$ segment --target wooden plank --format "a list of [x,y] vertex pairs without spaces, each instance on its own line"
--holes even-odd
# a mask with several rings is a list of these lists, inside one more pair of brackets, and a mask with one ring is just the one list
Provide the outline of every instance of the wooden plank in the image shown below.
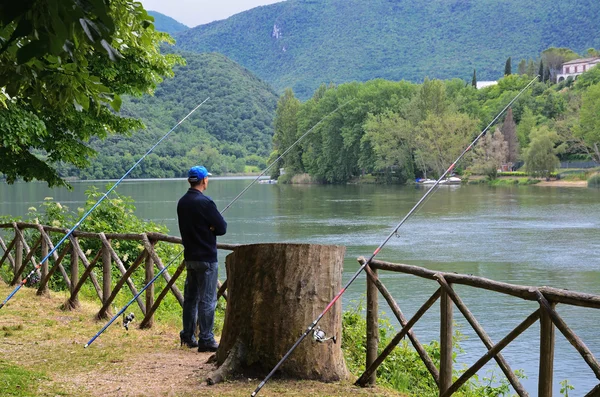
[[535,290],[538,295],[538,299],[543,309],[550,317],[552,321],[570,343],[580,354],[594,373],[597,379],[600,379],[600,365],[590,350],[585,344],[568,326],[560,316],[554,309],[553,305],[545,298],[541,291]]
[[[145,299],[146,308],[151,308],[154,303],[154,283],[150,284],[154,276],[154,263],[151,256],[149,254],[146,258],[145,269],[145,281],[146,285],[150,285],[146,289],[146,301]],[[150,313],[146,312],[144,317],[145,323],[145,328],[151,328],[153,325],[153,314],[147,315]]]
[[225,300],[226,302],[227,300],[227,280],[225,280],[222,285],[220,281],[217,282],[218,293],[217,291],[217,300],[222,296]]
[[[439,375],[440,379],[439,386],[440,396],[452,385],[453,365],[453,305],[446,289],[442,289],[440,303],[440,371]],[[448,284],[448,285],[451,290],[451,284]]]
[[[402,327],[406,326],[407,320],[394,299],[385,286],[378,278],[374,279],[372,276],[372,269],[366,265],[365,270],[369,278],[374,281],[378,289],[392,310],[398,321]],[[427,352],[411,329],[406,333],[421,359],[427,368],[436,384],[439,385],[439,372],[433,361],[429,356]],[[364,264],[365,259],[360,265]]]
[[521,298],[526,300],[537,301],[537,296],[535,291],[539,289],[549,301],[577,306],[595,308],[600,308],[600,295],[574,292],[566,290],[548,287],[544,287],[538,288],[530,286],[516,285],[492,280],[481,277],[467,275],[454,273],[438,272],[416,266],[386,262],[377,260],[372,260],[370,264],[371,268],[391,271],[409,274],[428,279],[435,280],[435,274],[442,274],[448,283],[465,285],[497,292]]
[[19,233],[17,233],[18,228],[15,226],[15,241],[16,239],[15,248],[15,260],[13,272],[14,272],[13,280],[10,283],[10,285],[14,285],[22,283],[22,277],[20,276],[22,272],[22,268],[24,268],[23,261],[23,245],[22,241],[19,237]]
[[[96,255],[93,261],[86,266],[84,272],[73,289],[71,293],[70,297],[67,302],[63,307],[68,310],[76,308],[78,300],[77,297],[79,291],[84,283],[88,277],[92,278],[93,274],[92,271],[101,256],[102,250],[99,250]],[[102,302],[102,296],[99,296],[99,297]],[[74,251],[76,248],[72,246]]]
[[597,385],[584,396],[586,397],[600,397],[600,384]]
[[[104,302],[102,307],[98,313],[96,318],[106,318],[105,312],[106,314],[109,309],[111,303],[112,303],[116,296],[130,276],[139,266],[143,262],[147,255],[147,253],[145,250],[141,252],[136,260],[122,276],[116,284],[111,293],[109,297]],[[136,299],[139,305],[140,299]],[[142,313],[146,312],[145,307]]]
[[[378,316],[378,290],[374,282],[369,277],[367,280],[367,288],[366,327],[367,346],[366,355],[366,368],[370,367],[378,356],[379,337]],[[373,386],[376,384],[376,371],[374,371],[367,381],[367,384]],[[377,272],[375,269],[373,273],[374,278],[377,278]]]
[[406,335],[407,333],[414,325],[438,299],[441,294],[441,289],[438,289],[421,307],[402,329],[390,342],[384,349],[371,366],[370,365],[355,383],[356,385],[365,386],[373,373],[398,344]]
[[0,237],[0,247],[3,249],[4,253],[0,260],[0,269],[4,263],[7,258],[9,262],[9,263],[12,267],[14,270],[14,260],[10,252],[13,248],[15,243],[15,239],[12,240],[8,247],[5,244],[4,240]]
[[[448,284],[442,275],[438,273],[438,281],[440,284],[448,294],[454,303],[475,331],[488,350],[492,348],[494,344],[485,331],[458,295]],[[524,397],[528,397],[529,395],[520,382],[518,378],[500,353],[494,357],[499,366],[519,396]]]
[[66,255],[70,247],[70,243],[65,244],[65,245],[55,261],[55,263],[49,270],[47,275],[40,281],[40,285],[39,288],[44,288],[47,284],[52,276],[55,272],[62,261]]
[[[112,247],[107,237],[104,233],[99,233],[99,237],[106,248],[110,253],[110,255],[114,261],[121,274],[124,275],[127,271],[124,266],[121,260],[117,254]],[[133,295],[133,296],[138,296],[138,291],[130,277],[125,280],[128,286]],[[136,297],[136,301],[142,312],[142,313],[146,313],[146,307],[141,297]]]
[[56,251],[54,251],[54,246],[49,236],[45,231],[42,225],[37,225],[38,230],[39,230],[41,235],[46,242],[48,246],[53,252],[52,256],[56,262],[57,260],[58,262],[58,267],[68,288],[71,289],[72,284],[70,279],[61,263],[61,261],[58,261],[58,258]]
[[[555,332],[551,317],[546,310],[541,310],[540,321],[540,358],[539,367],[538,390],[538,397],[552,397],[553,393],[554,354],[555,348]],[[553,302],[552,306],[556,306]]]
[[[40,229],[41,251],[41,256],[43,260],[48,255],[49,249],[47,241],[42,237],[45,233],[40,225],[39,231]],[[41,265],[40,281],[46,277],[48,273],[48,260],[45,260]],[[42,286],[40,285],[35,295],[42,296],[49,296],[49,289],[47,285]]]
[[171,288],[173,283],[177,280],[185,268],[185,261],[182,261],[170,280],[163,289],[160,293],[152,306],[148,310],[143,320],[140,324],[140,328],[142,329],[146,328],[146,319],[153,315],[155,311],[156,311],[160,304]]
[[505,347],[538,320],[540,316],[540,308],[530,315],[521,323],[491,349],[472,366],[465,371],[450,387],[441,397],[446,397],[450,396],[455,392],[468,380],[480,370],[484,365],[501,351]]
[[106,304],[109,297],[111,293],[112,288],[111,281],[112,265],[111,254],[108,248],[110,246],[110,242],[108,239],[101,249],[102,253],[102,293],[103,301],[102,299],[103,308],[106,308],[106,310],[100,312],[97,317],[99,319],[105,319],[113,316],[109,305]]
[[[143,239],[143,243],[150,256],[152,257],[155,263],[159,270],[163,270],[164,266],[160,258],[156,253],[153,247],[148,238],[144,234]],[[179,302],[183,308],[183,296],[175,284],[176,283],[171,283],[171,290]],[[170,283],[171,277],[168,272],[169,271],[164,271],[162,274],[167,283]]]
[[[77,238],[73,236],[70,236],[69,239],[73,248],[77,254],[83,265],[86,270],[90,267],[90,262],[88,261],[86,256],[82,250],[80,246]],[[92,283],[96,291],[98,297],[102,302],[102,290],[99,285],[96,275],[92,272],[87,272]],[[82,280],[85,280],[85,277],[82,277]]]

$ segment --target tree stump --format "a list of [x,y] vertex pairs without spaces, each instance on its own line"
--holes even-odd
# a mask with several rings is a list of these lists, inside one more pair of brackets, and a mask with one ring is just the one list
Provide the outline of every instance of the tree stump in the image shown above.
[[[209,384],[217,383],[230,376],[241,375],[262,376],[270,372],[285,354],[340,291],[345,247],[307,244],[280,244],[254,244],[237,247],[226,259],[228,291],[228,300],[223,330],[216,358],[218,369],[211,374],[207,380]],[[280,367],[279,374],[289,378],[318,380],[328,382],[346,379],[348,375],[341,347],[342,314],[341,301],[338,300],[317,325],[330,337],[335,336],[337,341],[330,340],[320,343],[315,341],[311,332]]]

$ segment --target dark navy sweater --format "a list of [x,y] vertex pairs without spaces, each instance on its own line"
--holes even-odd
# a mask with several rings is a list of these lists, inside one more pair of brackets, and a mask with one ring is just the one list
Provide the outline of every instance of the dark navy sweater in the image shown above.
[[190,261],[194,261],[217,262],[216,236],[224,235],[226,233],[227,223],[220,214],[215,204],[212,199],[196,189],[190,188],[187,192],[178,202],[177,209],[179,228],[184,247],[184,259]]

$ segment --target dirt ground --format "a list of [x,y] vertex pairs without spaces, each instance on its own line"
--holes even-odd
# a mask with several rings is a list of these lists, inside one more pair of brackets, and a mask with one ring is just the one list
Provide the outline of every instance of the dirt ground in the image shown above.
[[[127,331],[122,326],[119,318],[87,349],[82,346],[104,326],[105,321],[94,321],[94,315],[98,309],[96,304],[84,303],[80,309],[73,311],[64,311],[59,308],[67,297],[53,292],[52,298],[36,296],[34,289],[22,288],[0,311],[0,388],[7,387],[0,394],[20,396],[250,396],[262,379],[239,379],[211,386],[206,385],[205,379],[215,367],[207,362],[212,353],[199,353],[194,349],[179,347],[178,330],[175,326],[157,324],[149,330],[141,330],[134,326]],[[402,396],[401,394],[384,388],[359,388],[352,385],[352,379],[345,382],[325,384],[318,382],[282,380],[270,380],[260,392],[260,396]],[[0,281],[0,295],[5,298],[13,289]],[[16,378],[24,380],[24,385],[10,388]]]

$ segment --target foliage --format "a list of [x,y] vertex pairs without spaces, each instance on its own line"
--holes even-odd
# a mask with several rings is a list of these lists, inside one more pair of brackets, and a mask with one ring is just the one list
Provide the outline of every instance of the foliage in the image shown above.
[[[583,93],[580,114],[579,126],[575,130],[575,135],[581,138],[591,150],[590,150],[595,161],[600,162],[600,83],[591,86]],[[599,69],[598,67],[593,69]]]
[[470,168],[476,173],[486,175],[489,180],[493,180],[497,178],[498,174],[498,170],[501,166],[508,158],[508,145],[500,129],[497,127],[493,134],[487,133],[480,141],[474,150],[473,159],[473,166]]
[[529,174],[542,177],[549,177],[552,172],[559,166],[560,162],[557,155],[564,151],[564,144],[556,146],[560,139],[557,133],[544,126],[533,129],[531,136],[531,142],[525,154],[525,168]]
[[501,127],[501,131],[507,145],[507,154],[506,161],[510,163],[516,163],[519,156],[520,151],[518,138],[517,136],[516,125],[513,119],[513,115],[512,108],[508,108],[504,121]]
[[[439,392],[435,382],[417,353],[404,339],[390,354],[377,369],[377,382],[403,392],[425,397],[439,396]],[[343,331],[342,347],[347,367],[354,376],[360,376],[365,369],[366,351],[366,321],[362,312],[362,306],[360,304],[344,312],[342,321]],[[472,377],[455,395],[464,397],[487,396],[499,396],[506,395],[509,391],[509,385],[506,379],[498,380],[493,373],[481,379],[477,376]],[[379,319],[379,339],[380,353],[391,340],[395,332],[388,320]],[[434,364],[439,367],[440,349],[438,341],[434,341],[424,347]],[[463,336],[457,331],[454,340],[454,350],[460,350],[459,342]],[[459,372],[455,371],[454,377],[458,376]],[[520,370],[518,375],[523,376]]]
[[10,184],[20,177],[27,181],[34,179],[46,180],[50,185],[65,184],[55,168],[60,160],[75,167],[84,167],[94,152],[86,143],[92,137],[104,138],[110,134],[123,134],[141,127],[139,120],[129,118],[119,113],[122,95],[140,95],[151,92],[164,76],[172,76],[172,66],[181,61],[176,55],[160,55],[159,44],[173,41],[167,34],[155,31],[151,18],[139,3],[132,0],[99,1],[83,3],[77,1],[44,0],[37,2],[3,2],[0,11],[0,84],[5,108],[0,113],[0,170]]
[[[513,60],[532,57],[542,49],[560,42],[581,54],[591,47],[600,47],[600,27],[591,16],[600,14],[600,4],[596,2],[580,2],[573,0],[553,6],[534,0],[429,1],[407,2],[384,0],[341,0],[321,1],[289,0],[240,13],[227,19],[189,29],[177,35],[178,48],[199,53],[215,51],[223,53],[271,84],[281,94],[286,87],[291,87],[298,98],[306,101],[322,83],[340,84],[352,81],[366,81],[377,77],[395,81],[403,79],[420,83],[425,77],[447,79],[457,77],[470,81],[472,72],[476,67],[478,80],[495,80],[502,76],[507,53]],[[486,39],[485,46],[480,45],[482,36]],[[567,9],[569,18],[563,18]]]
[[158,86],[154,95],[141,98],[124,97],[121,112],[142,119],[148,128],[144,131],[140,130],[128,137],[112,136],[103,141],[92,139],[91,146],[99,152],[91,167],[80,171],[72,167],[62,166],[60,170],[62,175],[88,179],[112,179],[121,177],[149,148],[170,130],[193,109],[208,97],[208,101],[183,123],[142,162],[130,175],[134,178],[153,178],[184,177],[191,165],[204,164],[213,174],[234,173],[243,173],[246,165],[263,165],[271,149],[271,141],[273,134],[273,120],[277,97],[270,87],[224,56],[213,54],[183,54],[187,65],[174,67],[175,77]]
[[587,180],[588,187],[591,187],[600,188],[600,173],[598,173],[593,175]]

